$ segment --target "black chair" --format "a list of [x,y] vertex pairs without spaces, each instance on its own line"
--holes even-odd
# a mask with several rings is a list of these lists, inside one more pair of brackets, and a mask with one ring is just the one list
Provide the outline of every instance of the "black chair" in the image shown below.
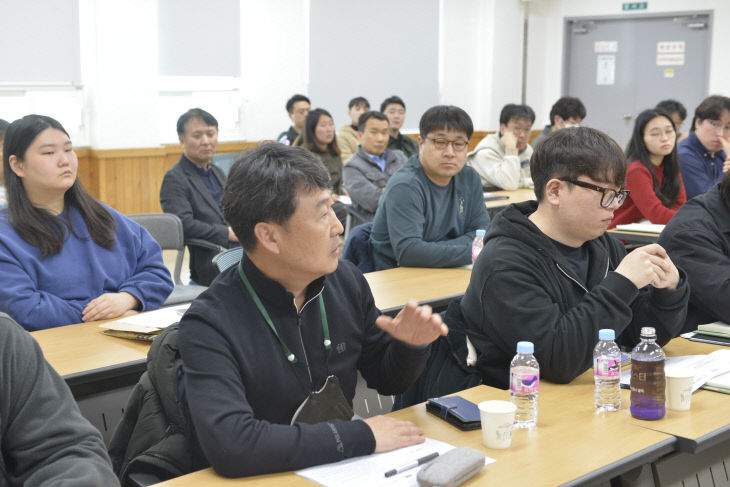
[[180,304],[192,301],[208,287],[203,286],[182,284],[181,273],[185,245],[196,245],[220,251],[225,250],[223,247],[204,240],[194,239],[184,240],[182,222],[176,215],[168,213],[129,214],[128,217],[139,224],[147,230],[157,242],[163,250],[176,250],[177,254],[172,275],[175,286],[171,294],[163,304],[165,306]]

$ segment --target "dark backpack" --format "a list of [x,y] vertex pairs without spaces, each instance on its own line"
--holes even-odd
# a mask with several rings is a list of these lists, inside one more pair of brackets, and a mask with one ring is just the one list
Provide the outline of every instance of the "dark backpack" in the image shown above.
[[136,474],[149,475],[163,481],[210,466],[200,448],[187,408],[182,379],[182,361],[178,347],[178,323],[167,328],[153,341],[148,354],[147,369],[133,390],[121,420],[114,433],[109,446],[109,451],[114,471],[120,479],[122,486],[137,485],[129,479]]

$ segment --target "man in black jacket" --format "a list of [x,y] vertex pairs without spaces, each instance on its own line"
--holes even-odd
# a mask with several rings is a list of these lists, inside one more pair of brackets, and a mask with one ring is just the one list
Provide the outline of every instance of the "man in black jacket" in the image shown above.
[[705,193],[694,198],[683,205],[666,226],[660,237],[659,242],[676,262],[686,270],[688,280],[691,285],[691,293],[687,317],[683,331],[694,331],[701,324],[719,321],[730,323],[730,172],[727,172],[720,183]]
[[31,336],[7,315],[0,312],[0,486],[45,485],[70,485],[82,487],[115,486],[120,485],[112,470],[110,461],[100,433],[82,416],[66,383],[45,361],[41,349]]
[[[627,255],[622,244],[605,232],[616,210],[626,198],[628,191],[621,189],[625,179],[626,165],[622,151],[612,139],[597,130],[579,127],[558,131],[539,145],[531,159],[531,171],[538,201],[513,204],[497,215],[488,228],[483,249],[474,265],[470,283],[461,302],[449,307],[444,319],[451,329],[449,344],[458,360],[446,361],[436,356],[429,360],[440,364],[438,371],[432,371],[430,363],[417,388],[425,395],[438,395],[454,391],[451,383],[473,385],[475,376],[488,385],[508,388],[510,362],[515,354],[517,341],[533,341],[542,379],[566,384],[592,366],[592,351],[598,340],[598,329],[615,329],[618,344],[630,348],[639,342],[641,326],[655,326],[659,343],[664,344],[680,332],[686,313],[690,288],[663,248],[656,244],[639,248]],[[467,368],[465,334],[476,350],[476,363]],[[405,405],[420,398],[410,390],[407,400],[398,404]],[[438,348],[448,354],[449,348],[440,343]]]
[[[237,242],[237,238],[231,228],[226,224],[221,207],[222,189],[225,179],[223,171],[211,163],[216,150],[218,133],[218,122],[211,114],[199,108],[189,110],[179,117],[177,124],[177,131],[183,152],[178,163],[165,174],[160,191],[160,201],[163,212],[176,214],[182,221],[185,239],[201,239],[227,248],[231,242]],[[216,250],[190,245],[190,277],[195,283],[206,286],[214,279],[218,272],[211,260],[216,254]]]
[[[328,172],[309,151],[272,143],[247,153],[231,168],[223,199],[224,213],[247,252],[239,265],[224,271],[204,293],[194,301],[180,323],[179,340],[187,402],[201,447],[213,468],[222,475],[235,477],[291,470],[381,451],[387,451],[423,441],[422,431],[411,423],[380,416],[351,422],[347,404],[352,405],[358,370],[370,386],[387,395],[403,391],[420,376],[428,356],[430,343],[448,331],[438,314],[432,314],[429,307],[409,303],[396,318],[380,316],[365,278],[350,262],[338,260],[342,227],[333,211]],[[313,409],[319,419],[297,420],[299,406],[313,393],[328,384],[334,393]]]

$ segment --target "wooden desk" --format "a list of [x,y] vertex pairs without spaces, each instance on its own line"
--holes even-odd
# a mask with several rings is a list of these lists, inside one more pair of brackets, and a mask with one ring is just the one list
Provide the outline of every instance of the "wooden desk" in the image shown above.
[[527,188],[522,188],[515,190],[508,190],[490,191],[490,193],[501,196],[507,196],[508,199],[485,201],[485,204],[488,209],[505,207],[513,203],[517,203],[536,199],[536,197],[533,189]]
[[634,232],[618,230],[614,228],[607,231],[615,237],[628,243],[648,244],[657,242],[660,234],[656,233],[642,232]]
[[485,201],[485,205],[490,216],[492,218],[503,209],[507,206],[513,203],[518,203],[536,199],[536,197],[533,189],[525,188],[514,190],[510,190],[488,191],[491,193],[502,196],[507,196],[508,199]]
[[134,384],[144,370],[149,347],[149,343],[110,336],[100,332],[98,326],[102,321],[78,324],[36,331],[31,334],[39,344],[47,361],[65,380],[76,397],[99,391],[99,385],[108,385],[107,390],[119,386],[114,379],[118,379],[126,383]]
[[471,270],[463,268],[446,268],[442,269],[400,267],[387,270],[366,273],[365,277],[370,285],[376,305],[384,314],[396,314],[411,297],[423,304],[428,304],[434,308],[444,307],[454,298],[463,295],[469,283]]
[[[701,389],[693,393],[690,411],[675,411],[667,409],[664,419],[653,421],[642,421],[631,418],[632,422],[643,427],[670,434],[678,438],[678,447],[679,451],[690,453],[698,453],[716,445],[730,440],[730,395]],[[676,356],[708,354],[716,350],[725,348],[722,346],[695,342],[682,338],[676,338],[664,347],[665,353],[669,356]]]
[[[540,388],[538,428],[531,430],[515,430],[511,447],[506,450],[486,449],[481,442],[481,430],[463,432],[426,412],[423,403],[391,414],[395,418],[412,421],[422,427],[426,435],[459,446],[470,446],[497,460],[464,485],[574,485],[604,481],[639,466],[653,461],[673,451],[675,439],[669,435],[631,425],[622,414],[594,412],[591,386],[587,395],[582,387],[552,385]],[[312,485],[309,481],[292,473],[265,475],[237,480],[225,479],[214,473],[211,468],[159,484],[166,487],[194,485],[218,486],[231,485]],[[508,400],[509,392],[484,386],[480,386],[460,393],[464,397],[476,403],[490,399]]]

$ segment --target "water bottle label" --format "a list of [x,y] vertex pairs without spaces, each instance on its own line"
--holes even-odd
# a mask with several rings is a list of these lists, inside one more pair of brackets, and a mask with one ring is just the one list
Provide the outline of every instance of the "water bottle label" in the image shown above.
[[601,357],[599,358],[594,358],[594,363],[593,367],[595,376],[615,378],[619,377],[620,371],[620,359],[611,358],[607,357]]
[[531,374],[523,374],[511,372],[510,386],[510,390],[515,393],[526,393],[528,394],[537,393],[539,389],[539,374],[529,373]]
[[475,261],[480,253],[482,249],[482,247],[479,247],[475,245],[473,246],[472,247],[472,261]]

